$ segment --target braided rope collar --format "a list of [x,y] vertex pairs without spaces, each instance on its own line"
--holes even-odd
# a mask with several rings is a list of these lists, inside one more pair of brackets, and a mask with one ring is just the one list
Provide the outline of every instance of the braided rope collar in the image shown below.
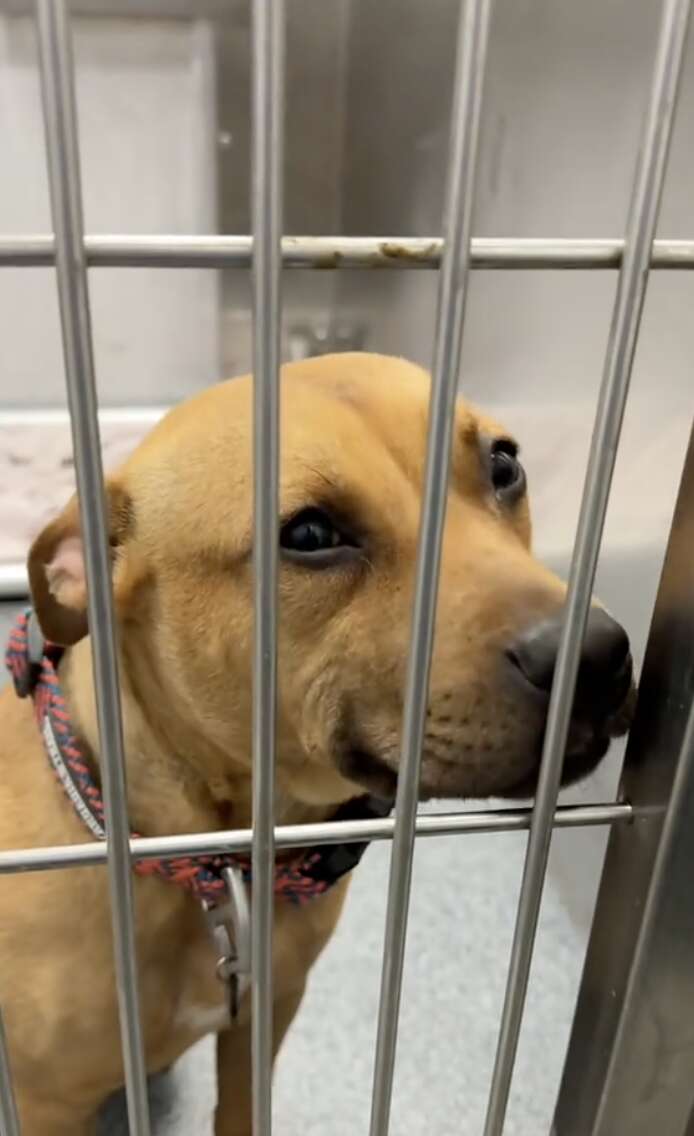
[[[42,640],[34,613],[29,609],[18,617],[11,631],[6,654],[6,663],[19,697],[31,696],[38,725],[50,764],[77,814],[96,840],[106,840],[103,797],[78,740],[73,732],[65,698],[61,690],[57,668],[64,649]],[[275,865],[274,895],[300,906],[324,893],[359,862],[369,843],[365,842],[317,846],[301,850],[295,858]],[[135,862],[134,869],[138,875],[158,877],[178,885],[210,905],[222,903],[226,896],[226,885],[222,875],[225,868],[240,868],[245,882],[251,883],[250,859],[240,854],[204,855],[166,860],[153,859]],[[390,810],[390,804],[365,795],[345,803],[331,819],[363,819],[385,816]]]

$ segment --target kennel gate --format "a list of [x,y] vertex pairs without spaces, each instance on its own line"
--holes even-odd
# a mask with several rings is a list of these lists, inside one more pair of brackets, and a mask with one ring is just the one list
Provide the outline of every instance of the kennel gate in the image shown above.
[[[271,1136],[271,960],[274,850],[320,842],[392,839],[370,1136],[386,1136],[388,1131],[413,853],[415,836],[530,829],[484,1136],[502,1136],[553,826],[611,825],[611,835],[554,1125],[553,1136],[639,1136],[659,1129],[663,1136],[693,1136],[693,1030],[672,987],[673,973],[688,993],[693,983],[694,914],[687,860],[686,819],[694,800],[694,562],[694,439],[690,445],[651,631],[621,800],[611,803],[557,809],[557,796],[579,659],[650,268],[694,269],[694,241],[653,241],[691,6],[690,0],[665,0],[625,240],[473,240],[471,225],[476,156],[491,0],[464,0],[460,19],[443,239],[282,237],[283,0],[253,0],[253,236],[189,237],[84,236],[70,24],[64,0],[37,0],[41,82],[54,235],[0,238],[0,266],[56,265],[67,385],[89,588],[89,605],[109,842],[0,852],[0,874],[106,863],[108,868],[129,1125],[132,1136],[148,1136],[150,1130],[134,946],[131,869],[133,860],[251,850],[253,866],[253,1115],[256,1136]],[[255,606],[252,830],[131,840],[127,818],[122,732],[86,269],[96,266],[253,267],[254,365]],[[426,470],[403,725],[402,760],[394,819],[273,827],[277,611],[278,384],[281,269],[314,267],[440,269]],[[620,269],[571,568],[565,623],[552,692],[535,808],[418,816],[417,784],[428,687],[449,459],[469,268]],[[0,1130],[4,1136],[19,1136],[6,1039],[0,1017]],[[646,1099],[633,1092],[634,1073],[657,1067],[663,1072]],[[669,1052],[650,1027],[655,1020],[668,1033]]]

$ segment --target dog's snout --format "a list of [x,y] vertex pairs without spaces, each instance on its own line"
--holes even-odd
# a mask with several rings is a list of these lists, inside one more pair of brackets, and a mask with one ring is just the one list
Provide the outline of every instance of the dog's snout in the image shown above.
[[[577,700],[598,702],[602,705],[615,706],[626,696],[631,679],[631,660],[629,639],[623,628],[601,608],[592,607],[589,614],[579,668],[577,687]],[[563,613],[527,628],[507,651],[508,658],[536,689],[548,693],[552,683],[563,622]]]

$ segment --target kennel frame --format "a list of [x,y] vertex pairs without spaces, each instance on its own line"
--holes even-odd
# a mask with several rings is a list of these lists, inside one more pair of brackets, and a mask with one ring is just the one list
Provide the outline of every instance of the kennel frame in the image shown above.
[[[89,605],[109,842],[0,853],[0,873],[108,863],[129,1123],[132,1136],[150,1136],[134,944],[131,867],[133,859],[208,851],[252,850],[254,874],[253,1081],[254,1132],[271,1136],[271,1012],[272,867],[275,848],[332,840],[393,839],[370,1136],[387,1136],[414,840],[417,834],[530,829],[496,1063],[484,1136],[501,1136],[523,1009],[552,827],[604,823],[618,826],[634,818],[628,802],[557,810],[557,793],[576,676],[649,268],[694,268],[694,241],[653,241],[692,0],[665,0],[649,104],[625,241],[471,240],[470,218],[490,0],[465,0],[460,23],[444,238],[281,238],[281,173],[283,92],[283,12],[280,0],[253,0],[253,237],[85,237],[82,216],[77,120],[66,0],[37,0],[41,76],[54,234],[0,239],[0,265],[56,265],[66,373],[89,589]],[[254,279],[254,481],[255,487],[254,814],[252,831],[129,840],[122,733],[88,294],[88,266],[252,267]],[[277,615],[277,471],[278,465],[280,274],[282,268],[441,268],[427,459],[404,725],[403,755],[394,820],[277,827],[273,825]],[[619,280],[569,582],[566,619],[553,686],[537,799],[532,810],[417,817],[417,784],[432,645],[441,539],[468,269],[493,268],[619,268]],[[7,1049],[0,1022],[0,1120],[7,1136],[18,1136]]]

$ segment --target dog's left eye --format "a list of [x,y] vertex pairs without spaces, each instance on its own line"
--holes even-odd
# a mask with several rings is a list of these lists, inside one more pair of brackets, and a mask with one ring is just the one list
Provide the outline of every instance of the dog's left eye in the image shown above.
[[337,558],[342,550],[355,548],[354,542],[340,529],[326,512],[313,506],[303,510],[281,526],[280,534],[280,546],[284,554],[294,560],[319,565],[331,563]]
[[492,444],[490,459],[491,463],[491,479],[496,494],[499,499],[505,501],[514,501],[521,497],[525,490],[526,483],[524,470],[517,456],[517,446],[508,439],[499,439]]

